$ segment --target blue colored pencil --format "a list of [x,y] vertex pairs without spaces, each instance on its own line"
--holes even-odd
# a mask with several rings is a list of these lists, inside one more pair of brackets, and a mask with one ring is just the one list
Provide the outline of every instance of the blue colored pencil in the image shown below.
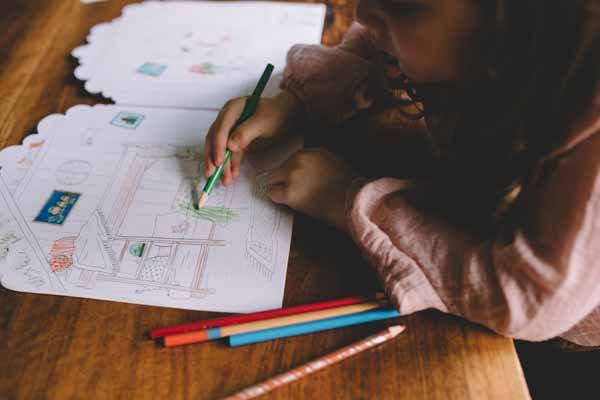
[[258,331],[229,336],[229,345],[232,347],[261,342],[274,339],[322,331],[337,328],[397,317],[401,315],[394,309],[389,308],[369,311],[343,316],[292,325]]

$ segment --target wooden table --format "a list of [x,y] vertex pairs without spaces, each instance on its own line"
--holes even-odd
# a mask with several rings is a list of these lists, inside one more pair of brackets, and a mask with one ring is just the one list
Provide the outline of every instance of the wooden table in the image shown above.
[[[392,323],[388,321],[231,349],[224,344],[215,342],[175,349],[163,349],[144,337],[151,328],[206,318],[208,313],[64,297],[26,294],[0,289],[0,398],[111,398],[155,398],[184,399],[219,398],[371,334]],[[517,399],[529,397],[513,343],[482,328],[435,312],[424,312],[401,319],[408,330],[395,341],[274,392],[271,398],[364,399]],[[1,2],[0,10],[0,147],[19,144],[24,136],[35,131],[36,123],[48,114],[62,112],[76,104],[92,104],[108,101],[87,94],[72,73],[77,63],[68,56],[71,50],[83,42],[92,25],[116,18],[127,0],[115,0],[87,5],[75,0],[17,0]],[[348,239],[314,221],[299,216],[295,222],[284,304],[292,305],[356,294],[377,289],[376,279]],[[336,44],[351,20],[353,2],[335,0],[330,3],[325,44]]]

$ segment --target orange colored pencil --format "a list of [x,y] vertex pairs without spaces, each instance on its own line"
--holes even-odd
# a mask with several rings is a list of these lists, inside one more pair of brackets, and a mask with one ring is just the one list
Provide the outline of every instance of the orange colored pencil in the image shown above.
[[171,347],[188,344],[204,342],[238,334],[251,332],[278,327],[331,318],[358,313],[388,306],[389,302],[386,300],[378,300],[357,304],[322,310],[268,319],[201,330],[166,336],[162,339],[165,347]]
[[265,394],[275,389],[313,373],[335,363],[339,362],[356,354],[381,344],[394,338],[404,331],[404,326],[397,325],[389,327],[385,330],[360,341],[345,347],[288,371],[271,378],[263,382],[247,388],[242,391],[228,397],[223,400],[245,400],[254,398]]

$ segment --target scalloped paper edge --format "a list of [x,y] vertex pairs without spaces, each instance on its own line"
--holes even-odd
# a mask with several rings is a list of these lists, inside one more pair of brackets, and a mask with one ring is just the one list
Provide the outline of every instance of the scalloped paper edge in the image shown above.
[[71,51],[71,56],[78,60],[79,65],[74,69],[73,73],[76,78],[84,83],[84,87],[86,91],[92,94],[100,94],[105,98],[114,100],[113,95],[108,91],[95,86],[92,79],[95,68],[98,64],[98,58],[104,56],[106,50],[106,46],[110,44],[110,40],[118,25],[124,17],[143,10],[150,9],[161,2],[155,1],[145,1],[147,2],[129,4],[123,7],[121,11],[121,15],[111,21],[98,24],[92,27],[86,38],[86,43],[77,47]]

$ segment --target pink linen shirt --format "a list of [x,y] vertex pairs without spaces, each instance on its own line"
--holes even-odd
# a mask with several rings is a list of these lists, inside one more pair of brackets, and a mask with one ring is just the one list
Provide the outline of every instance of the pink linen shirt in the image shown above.
[[[559,151],[561,157],[558,166],[529,195],[533,206],[530,213],[516,228],[513,240],[507,243],[499,238],[484,238],[421,210],[405,198],[412,183],[408,180],[385,178],[369,182],[355,182],[348,195],[348,218],[352,236],[378,275],[387,294],[403,315],[430,308],[453,314],[483,325],[502,335],[532,341],[539,341],[559,337],[583,346],[600,346],[600,134],[600,96],[574,128]],[[384,73],[373,59],[376,52],[363,28],[355,22],[339,46],[330,49],[322,46],[296,45],[289,51],[283,86],[299,96],[311,118],[324,121],[340,121],[372,103]]]

